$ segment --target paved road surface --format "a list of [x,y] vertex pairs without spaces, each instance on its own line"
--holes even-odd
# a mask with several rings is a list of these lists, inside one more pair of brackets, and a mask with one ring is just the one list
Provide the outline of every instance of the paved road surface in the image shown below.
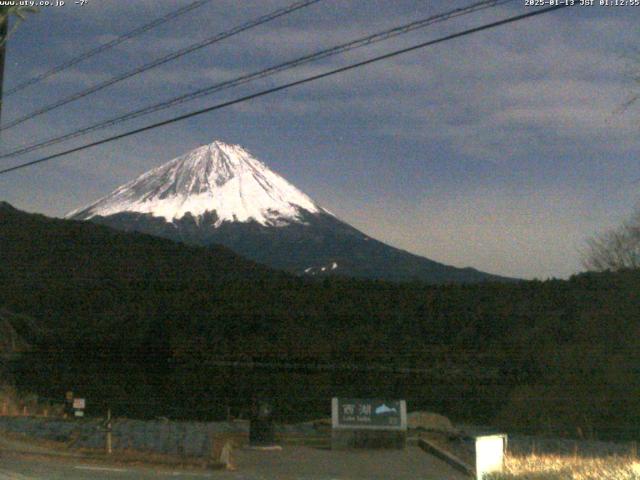
[[237,467],[236,471],[184,472],[127,466],[111,467],[87,464],[81,460],[69,458],[63,460],[57,459],[17,457],[6,453],[0,459],[0,480],[92,480],[96,479],[117,480],[185,479],[254,480],[361,480],[391,479],[400,480],[409,479],[462,480],[468,478],[445,463],[425,453],[416,447],[409,447],[403,451],[333,451],[302,447],[286,447],[281,451],[261,451],[242,449],[234,452],[233,459]]
[[424,452],[417,447],[408,447],[404,450],[363,450],[337,451],[300,447],[286,447],[280,452],[267,452],[251,450],[238,450],[232,457],[238,466],[238,471],[246,476],[234,478],[269,480],[275,479],[290,480],[338,480],[355,479],[380,480],[384,479],[405,480],[425,479],[444,480],[468,480],[468,478],[444,462]]
[[71,462],[67,460],[63,463],[58,460],[52,461],[28,459],[9,458],[3,457],[0,461],[0,480],[94,480],[98,479],[119,480],[132,480],[136,479],[147,480],[167,478],[168,479],[187,479],[194,480],[200,478],[206,479],[211,478],[214,472],[202,474],[183,473],[168,471],[155,471],[151,469],[123,467],[105,467],[84,464],[80,462]]

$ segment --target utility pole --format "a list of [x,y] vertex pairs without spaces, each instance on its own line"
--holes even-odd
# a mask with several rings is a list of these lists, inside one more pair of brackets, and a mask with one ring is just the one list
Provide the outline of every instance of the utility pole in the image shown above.
[[8,14],[7,14],[0,17],[0,122],[2,118],[3,86],[3,82],[5,62],[6,43],[6,39],[8,31]]
[[106,424],[106,453],[110,455],[111,453],[112,455],[112,428],[111,413],[111,409],[109,408],[107,413]]

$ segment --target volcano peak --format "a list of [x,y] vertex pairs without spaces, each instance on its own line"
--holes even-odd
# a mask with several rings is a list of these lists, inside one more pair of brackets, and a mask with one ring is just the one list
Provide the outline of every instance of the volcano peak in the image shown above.
[[247,222],[254,221],[262,225],[278,226],[301,221],[303,213],[328,213],[302,192],[271,170],[242,147],[217,140],[193,150],[145,173],[89,206],[70,212],[67,218],[88,219],[98,216],[104,217],[125,212],[147,214],[173,222],[189,214],[197,218],[209,213],[215,213],[216,227],[225,222]]

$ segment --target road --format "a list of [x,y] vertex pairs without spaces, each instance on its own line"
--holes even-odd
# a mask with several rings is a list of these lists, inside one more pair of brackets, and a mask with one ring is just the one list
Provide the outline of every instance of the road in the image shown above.
[[68,458],[25,457],[4,453],[0,459],[0,480],[87,480],[103,479],[108,480],[187,479],[252,480],[344,480],[407,479],[462,480],[467,478],[443,462],[412,446],[402,451],[334,451],[301,447],[287,447],[278,453],[243,449],[234,452],[233,459],[237,467],[236,471],[181,471],[135,466],[110,466],[87,463],[80,459]]
[[[156,470],[138,467],[111,467],[87,464],[65,460],[64,462],[39,459],[9,458],[3,456],[0,460],[0,480],[93,480],[97,479],[120,480],[132,480],[136,479],[147,480],[166,478],[177,479],[184,479],[211,478],[215,472],[196,473],[186,472],[178,472],[167,470]],[[217,476],[222,480],[223,476]]]

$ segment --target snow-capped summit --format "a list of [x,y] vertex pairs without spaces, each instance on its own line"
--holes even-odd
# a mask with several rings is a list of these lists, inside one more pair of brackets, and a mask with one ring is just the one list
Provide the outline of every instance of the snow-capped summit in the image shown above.
[[253,221],[266,226],[282,226],[294,222],[303,222],[301,213],[328,213],[302,192],[275,173],[239,145],[231,145],[217,140],[210,144],[202,146],[145,173],[92,204],[69,213],[67,217],[86,219],[98,216],[105,217],[124,212],[146,214],[173,222],[180,219],[189,213],[197,219],[208,212],[215,212],[215,227],[225,222],[246,222]]

